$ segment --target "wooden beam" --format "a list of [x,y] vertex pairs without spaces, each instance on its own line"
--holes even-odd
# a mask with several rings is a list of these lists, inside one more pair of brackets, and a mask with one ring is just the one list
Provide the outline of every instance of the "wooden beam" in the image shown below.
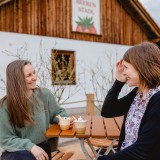
[[11,0],[0,0],[0,6],[1,6],[7,3],[13,1]]
[[87,101],[86,114],[89,115],[94,115],[94,107],[95,109],[94,100],[94,94],[87,94],[86,97],[87,97]]
[[147,11],[146,13],[146,11],[140,3],[136,0],[132,1],[130,1],[132,5],[133,7],[134,5],[134,8],[138,11],[141,16],[146,22],[149,27],[155,32],[158,37],[160,36],[160,30],[159,26],[155,22],[148,13]]
[[160,29],[156,22],[153,19],[149,14],[143,7],[139,2],[138,0],[118,0],[120,3],[125,9],[132,17],[137,23],[138,21],[139,26],[141,26],[141,28],[145,30],[148,34],[149,39],[160,38]]
[[151,39],[150,41],[154,42],[155,43],[160,42],[160,38],[155,38],[157,39]]

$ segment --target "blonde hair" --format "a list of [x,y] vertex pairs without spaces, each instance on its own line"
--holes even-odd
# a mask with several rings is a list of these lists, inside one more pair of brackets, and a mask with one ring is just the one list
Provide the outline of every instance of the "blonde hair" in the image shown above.
[[9,114],[9,120],[11,124],[15,125],[20,128],[25,127],[26,123],[26,121],[31,122],[29,123],[34,124],[34,122],[31,116],[29,104],[30,104],[30,101],[27,96],[27,87],[25,82],[25,78],[23,70],[24,66],[28,64],[31,64],[31,62],[26,60],[18,60],[11,62],[7,67],[6,73],[7,83],[7,87],[6,85],[7,90],[7,94],[6,97],[4,97],[3,102],[5,98],[7,101],[7,105]]

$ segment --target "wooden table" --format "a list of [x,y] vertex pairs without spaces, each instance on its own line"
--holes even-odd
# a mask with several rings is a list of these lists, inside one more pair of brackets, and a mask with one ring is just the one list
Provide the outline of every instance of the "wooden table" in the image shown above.
[[47,138],[56,137],[74,138],[75,137],[79,138],[82,150],[88,160],[91,160],[91,158],[86,149],[84,144],[84,140],[86,139],[96,159],[99,155],[96,152],[89,140],[90,137],[95,138],[104,138],[113,139],[114,142],[117,139],[119,139],[121,126],[122,126],[123,119],[123,115],[122,117],[108,118],[104,118],[100,116],[85,116],[84,119],[87,119],[87,125],[86,130],[84,134],[76,134],[74,127],[71,129],[64,131],[61,130],[58,124],[54,124],[50,126],[50,128],[46,131],[45,135]]

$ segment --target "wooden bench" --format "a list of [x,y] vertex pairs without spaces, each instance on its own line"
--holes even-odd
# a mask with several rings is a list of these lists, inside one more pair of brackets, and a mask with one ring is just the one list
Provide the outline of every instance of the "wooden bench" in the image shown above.
[[114,153],[116,153],[116,150],[114,149],[117,149],[118,143],[118,141],[115,141],[113,144],[113,141],[105,138],[99,139],[101,138],[89,138],[89,139],[93,146],[98,147],[97,149],[97,153],[101,154],[101,150],[105,149],[105,154],[107,154],[111,151]]
[[[113,141],[105,138],[99,139],[101,138],[89,138],[89,139],[93,146],[98,147],[102,147],[106,148],[110,146],[112,142]],[[113,145],[113,147],[117,147],[118,145],[118,141],[116,141]]]
[[68,153],[63,152],[59,152],[55,151],[56,152],[52,152],[51,157],[52,155],[52,160],[69,160],[72,156],[74,153],[72,152],[66,152]]

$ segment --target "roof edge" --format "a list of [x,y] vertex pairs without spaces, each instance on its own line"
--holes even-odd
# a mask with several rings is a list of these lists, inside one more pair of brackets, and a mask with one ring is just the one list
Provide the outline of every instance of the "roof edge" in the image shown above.
[[13,1],[11,0],[0,0],[0,6],[1,6],[7,3]]
[[[145,9],[138,0],[118,0],[120,3],[124,8],[135,20],[136,21],[138,22],[142,29],[146,31],[147,32],[148,32],[148,36],[151,41],[155,41],[155,39],[159,41],[160,41],[160,28],[157,24]],[[150,30],[150,34],[148,31],[148,30]]]

